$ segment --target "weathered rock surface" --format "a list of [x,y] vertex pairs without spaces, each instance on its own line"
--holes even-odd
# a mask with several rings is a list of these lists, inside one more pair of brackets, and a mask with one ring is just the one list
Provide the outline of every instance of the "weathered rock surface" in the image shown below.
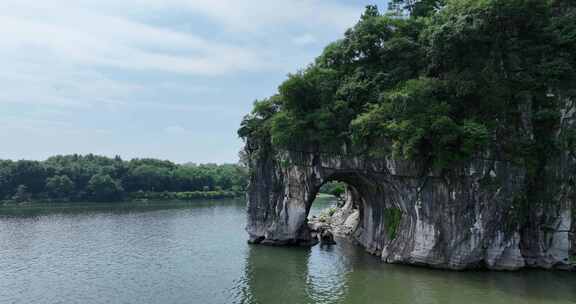
[[354,232],[359,222],[359,218],[358,201],[354,201],[358,194],[353,194],[354,189],[347,189],[341,201],[335,211],[332,215],[322,216],[322,218],[314,217],[310,220],[309,226],[312,231],[330,230],[335,235],[343,237],[351,236]]
[[334,234],[328,229],[324,229],[320,234],[320,243],[323,245],[331,245],[336,244],[334,237]]
[[[350,189],[358,208],[357,220],[351,219],[349,223],[351,235],[369,252],[379,256],[387,263],[400,263],[450,269],[486,268],[500,270],[511,270],[527,267],[551,269],[572,269],[571,261],[576,250],[576,212],[573,183],[576,165],[575,151],[566,151],[557,159],[548,163],[545,169],[555,182],[544,185],[558,194],[549,200],[554,203],[526,207],[520,203],[527,192],[527,169],[523,166],[499,159],[489,153],[456,167],[448,173],[428,172],[424,163],[386,159],[373,159],[315,152],[276,151],[265,143],[248,141],[247,148],[250,160],[251,178],[248,194],[248,232],[251,242],[272,245],[308,245],[316,243],[306,218],[320,187],[326,182],[335,180],[345,182]],[[562,123],[567,124],[559,131],[574,127],[574,106],[565,112]],[[344,223],[350,218],[350,214],[343,215]]]

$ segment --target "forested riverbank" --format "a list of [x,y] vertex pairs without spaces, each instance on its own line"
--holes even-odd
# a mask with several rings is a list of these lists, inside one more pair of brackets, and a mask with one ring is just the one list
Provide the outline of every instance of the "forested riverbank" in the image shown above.
[[18,160],[20,161],[0,160],[0,201],[4,204],[16,204],[28,202],[85,202],[137,200],[183,200],[228,198],[243,195],[247,184],[247,169],[237,164],[177,164],[166,160],[150,159],[140,159],[124,160],[118,156],[113,158],[89,154],[90,155],[62,155],[51,157],[44,161]]

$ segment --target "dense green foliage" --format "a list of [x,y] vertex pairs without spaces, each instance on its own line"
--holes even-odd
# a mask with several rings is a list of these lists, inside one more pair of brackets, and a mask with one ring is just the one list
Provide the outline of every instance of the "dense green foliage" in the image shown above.
[[576,97],[576,4],[571,0],[394,0],[391,4],[392,11],[383,16],[374,5],[368,7],[358,23],[345,33],[344,38],[329,45],[313,64],[288,78],[279,88],[278,94],[255,103],[253,112],[245,118],[239,131],[241,137],[268,141],[275,147],[353,153],[367,155],[426,160],[434,168],[443,168],[472,157],[479,151],[492,151],[494,157],[525,163],[535,170],[543,166],[550,157],[570,141],[558,142],[553,135],[558,126],[560,110],[565,99]]
[[151,199],[160,198],[182,199],[227,197],[241,193],[245,190],[247,182],[247,170],[242,166],[230,164],[219,165],[213,164],[200,165],[190,164],[179,165],[171,162],[152,159],[137,159],[125,161],[118,157],[110,158],[93,155],[68,155],[52,157],[43,162],[23,160],[19,161],[0,160],[0,200],[26,201],[31,200],[102,201],[117,201],[127,198]]
[[389,10],[398,14],[402,14],[407,11],[410,15],[418,17],[427,16],[439,10],[446,2],[446,0],[391,0],[389,3]]
[[346,185],[344,183],[340,182],[328,182],[323,185],[319,190],[320,194],[321,193],[332,195],[336,197],[340,197],[344,194],[346,189]]

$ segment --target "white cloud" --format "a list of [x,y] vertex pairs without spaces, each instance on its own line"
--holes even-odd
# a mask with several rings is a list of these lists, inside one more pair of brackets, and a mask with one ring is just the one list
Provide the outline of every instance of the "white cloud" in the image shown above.
[[[335,38],[356,21],[362,9],[360,4],[340,4],[330,0],[0,0],[0,138],[5,142],[11,142],[11,155],[28,155],[34,151],[48,153],[45,143],[50,136],[59,153],[82,146],[90,153],[116,143],[120,148],[128,137],[136,145],[151,148],[137,141],[144,136],[134,136],[140,129],[126,130],[127,121],[137,125],[149,117],[156,117],[158,125],[149,128],[162,134],[190,134],[181,126],[175,125],[167,118],[187,114],[192,119],[204,119],[212,112],[234,128],[246,109],[250,106],[251,98],[267,94],[275,88],[261,85],[264,80],[276,79],[309,63],[316,49],[309,47],[304,53],[302,45],[318,47],[320,42]],[[226,138],[236,139],[234,130],[224,130],[218,125],[210,130],[222,130],[213,142],[222,146],[239,145],[236,141],[228,143]],[[87,139],[96,135],[105,138],[97,143]],[[221,147],[205,155],[224,153]],[[135,153],[136,149],[128,149],[117,153]],[[113,132],[103,132],[101,126],[108,126]],[[239,86],[236,77],[245,77]],[[198,129],[187,122],[189,130]]]
[[204,75],[216,75],[234,71],[248,70],[260,67],[255,51],[244,48],[212,42],[190,34],[184,34],[157,28],[116,17],[86,15],[80,20],[72,18],[63,23],[57,21],[53,23],[41,22],[20,17],[2,16],[0,20],[0,46],[5,50],[13,50],[12,56],[24,60],[33,53],[41,58],[49,56],[51,60],[70,64],[110,67],[139,70],[154,70],[168,72]]
[[[2,90],[0,90],[0,104],[29,104],[46,105],[84,109],[109,104],[120,104],[132,94],[143,89],[139,85],[111,80],[99,73],[89,69],[85,69],[63,62],[51,61],[47,58],[42,62],[27,62],[21,61],[5,62],[6,69],[0,70],[0,83],[2,83]],[[0,50],[0,63],[5,58]]]
[[[229,31],[261,31],[295,25],[318,29],[343,29],[356,19],[356,8],[327,1],[303,0],[280,1],[276,0],[137,0],[126,1],[104,0],[2,0],[0,4],[0,63],[3,67],[0,78],[9,90],[0,91],[0,103],[12,102],[78,106],[103,102],[119,102],[138,89],[137,85],[116,82],[97,72],[94,68],[112,68],[140,72],[158,72],[202,76],[230,75],[237,72],[258,71],[274,69],[284,73],[295,68],[292,61],[281,55],[274,45],[263,47],[259,39],[240,45],[229,42],[216,41],[199,35],[144,23],[137,16],[185,11],[205,16],[215,21],[220,28]],[[311,33],[293,39],[293,44],[304,45],[313,43],[317,40]]]
[[253,31],[266,28],[270,26],[278,26],[284,24],[305,24],[312,28],[320,26],[336,28],[342,30],[352,25],[358,16],[359,10],[357,6],[338,4],[333,1],[303,0],[221,0],[217,1],[211,0],[167,0],[165,5],[184,5],[195,11],[199,11],[219,21],[232,31]]
[[362,3],[346,4],[340,3],[330,0],[122,0],[27,0],[3,0],[0,6],[4,11],[19,10],[24,10],[30,14],[48,16],[74,10],[80,10],[102,12],[108,15],[121,15],[130,12],[178,10],[176,11],[187,11],[205,15],[223,25],[230,31],[250,31],[265,29],[271,26],[302,24],[311,28],[324,27],[331,27],[341,30],[351,25],[357,18],[362,9]]
[[204,76],[214,76],[243,71],[256,70],[264,66],[253,50],[228,44],[210,41],[195,35],[152,26],[131,20],[126,11],[119,10],[120,16],[115,16],[104,10],[89,11],[79,3],[67,1],[52,1],[4,0],[0,5],[0,64],[3,68],[0,72],[0,79],[3,88],[0,92],[0,103],[35,104],[74,107],[88,107],[114,103],[119,105],[142,88],[136,83],[116,81],[97,71],[98,68],[112,68],[151,73],[157,72]]

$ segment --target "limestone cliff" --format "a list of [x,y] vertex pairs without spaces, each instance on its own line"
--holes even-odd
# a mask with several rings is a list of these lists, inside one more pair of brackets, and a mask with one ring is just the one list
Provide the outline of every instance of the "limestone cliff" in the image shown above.
[[[565,151],[556,159],[547,162],[543,175],[553,177],[542,181],[544,188],[555,194],[547,203],[529,205],[525,203],[529,185],[527,168],[515,162],[490,158],[490,153],[482,153],[485,157],[477,157],[448,171],[435,172],[427,167],[425,162],[398,160],[389,158],[375,159],[336,153],[332,154],[310,151],[291,151],[274,149],[267,141],[248,139],[246,149],[249,157],[251,177],[248,193],[248,231],[252,243],[275,245],[313,245],[307,221],[308,213],[319,189],[324,183],[335,180],[344,182],[353,190],[354,198],[359,210],[359,221],[352,234],[355,239],[371,253],[379,256],[387,263],[402,263],[457,270],[476,268],[511,270],[529,267],[552,269],[573,269],[576,240],[574,173],[576,166],[575,151]],[[576,106],[569,102],[563,116],[558,135],[574,126]]]

